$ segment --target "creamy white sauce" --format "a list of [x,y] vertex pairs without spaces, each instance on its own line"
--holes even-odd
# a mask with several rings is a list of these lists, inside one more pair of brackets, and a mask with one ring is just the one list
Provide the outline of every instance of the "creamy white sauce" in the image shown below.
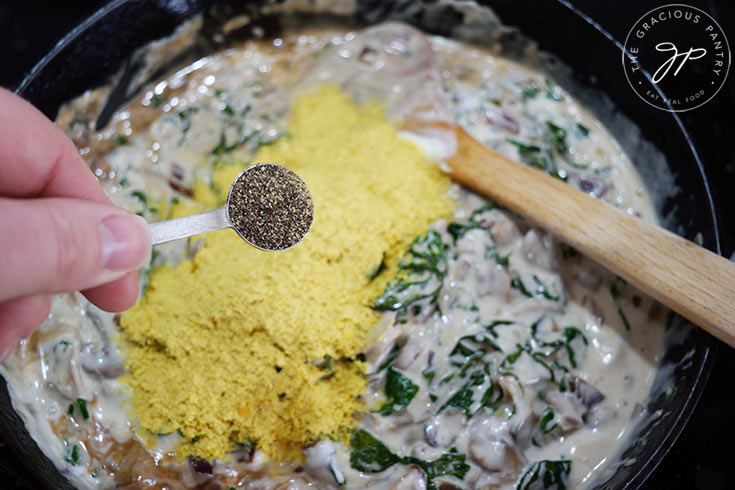
[[[421,312],[385,312],[382,335],[366,354],[375,371],[395,353],[392,366],[372,375],[366,401],[368,408],[379,409],[385,402],[385,379],[392,368],[419,388],[409,404],[390,416],[368,411],[359,424],[397,455],[431,462],[454,448],[470,467],[463,476],[434,478],[460,488],[514,488],[535,460],[571,460],[570,487],[581,487],[598,477],[639,420],[661,352],[664,312],[650,300],[536,228],[500,208],[473,213],[488,203],[457,186],[451,192],[459,204],[454,220],[468,227],[455,241],[445,221],[435,223],[432,230],[445,247],[442,278],[432,277],[419,291],[437,292],[436,301],[420,301]],[[191,488],[211,479],[242,488],[305,487],[336,488],[343,480],[348,488],[427,488],[427,477],[416,465],[396,464],[379,473],[365,473],[352,468],[349,446],[325,440],[306,450],[303,469],[285,463],[274,476],[275,465],[258,452],[238,456],[230,463],[214,462],[213,475],[197,473],[188,462],[175,469],[164,463],[178,435],[163,435],[150,453],[139,444],[125,409],[125,391],[117,381],[122,359],[114,344],[116,328],[113,316],[93,308],[78,294],[55,297],[51,317],[2,367],[16,408],[45,454],[79,488],[113,488],[130,475],[173,488]],[[153,219],[157,208],[176,198],[183,199],[196,180],[208,181],[215,159],[248,160],[260,144],[279,138],[288,108],[284,91],[303,74],[327,45],[341,45],[356,35],[339,29],[298,32],[275,40],[255,42],[204,58],[155,84],[115,115],[108,127],[95,133],[78,114],[93,115],[101,92],[86,94],[58,119],[72,136],[114,203]],[[442,85],[455,117],[476,139],[516,160],[548,156],[554,161],[549,171],[601,199],[652,222],[656,220],[651,201],[628,158],[604,128],[559,87],[539,74],[487,51],[437,37],[429,39],[439,59]],[[514,322],[494,327],[491,347],[461,376],[451,354],[461,337],[483,333],[496,319]],[[466,384],[472,371],[485,364],[488,372],[471,389],[470,417],[455,406],[442,407]],[[160,248],[153,264],[175,263],[196,252],[196,244],[172,243]],[[569,326],[579,332],[546,360],[560,362],[551,372],[532,356],[562,338]],[[446,143],[407,134],[436,159],[448,156]],[[492,384],[500,401],[484,408],[479,400]],[[253,135],[236,148],[213,155],[223,138],[228,147],[244,135]],[[76,399],[86,401],[89,418],[84,417]],[[476,350],[481,343],[465,341]],[[511,363],[507,356],[520,352]]]

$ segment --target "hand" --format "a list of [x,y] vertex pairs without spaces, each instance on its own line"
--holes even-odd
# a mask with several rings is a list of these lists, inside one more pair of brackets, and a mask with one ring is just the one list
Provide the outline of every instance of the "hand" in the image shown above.
[[150,235],[143,219],[112,205],[74,145],[61,130],[30,104],[6,90],[0,89],[0,362],[6,358],[22,338],[29,336],[49,314],[51,294],[80,290],[91,302],[108,311],[121,311],[133,305],[137,299],[139,290],[137,269],[148,262],[151,251]]

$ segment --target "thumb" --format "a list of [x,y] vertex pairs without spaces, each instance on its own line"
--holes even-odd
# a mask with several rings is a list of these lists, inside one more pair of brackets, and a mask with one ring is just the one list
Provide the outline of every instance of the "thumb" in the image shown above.
[[146,222],[141,218],[115,206],[68,198],[47,198],[30,200],[0,199],[0,300],[41,293],[56,293],[88,289],[121,278],[128,272],[139,268],[149,261],[151,250],[151,240]]

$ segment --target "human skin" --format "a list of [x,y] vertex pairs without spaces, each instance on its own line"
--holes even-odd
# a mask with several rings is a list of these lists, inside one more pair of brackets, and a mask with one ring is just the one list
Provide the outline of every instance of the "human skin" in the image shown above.
[[51,294],[79,291],[94,304],[107,311],[122,311],[135,304],[139,291],[137,270],[149,261],[151,250],[150,234],[143,219],[111,204],[74,145],[61,130],[30,104],[7,90],[0,89],[0,361],[4,360],[21,340],[31,334],[49,314]]

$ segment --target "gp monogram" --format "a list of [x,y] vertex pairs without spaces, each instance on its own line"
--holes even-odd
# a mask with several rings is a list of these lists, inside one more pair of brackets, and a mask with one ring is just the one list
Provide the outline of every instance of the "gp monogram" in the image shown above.
[[622,60],[627,80],[635,92],[647,103],[657,108],[674,112],[683,112],[700,106],[715,96],[725,82],[729,69],[731,57],[727,40],[720,26],[706,13],[694,7],[681,4],[662,5],[647,13],[636,22],[626,38]]

